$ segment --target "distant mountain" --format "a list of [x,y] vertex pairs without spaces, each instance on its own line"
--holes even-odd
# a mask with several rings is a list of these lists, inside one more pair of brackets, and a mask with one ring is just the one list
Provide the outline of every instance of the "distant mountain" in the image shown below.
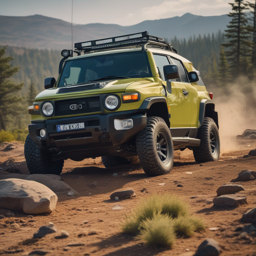
[[[144,31],[149,31],[150,34],[169,39],[176,37],[179,38],[188,38],[192,36],[201,34],[202,35],[216,33],[219,31],[224,31],[230,19],[227,15],[215,16],[199,16],[188,13],[180,17],[177,16],[172,18],[144,21],[138,24],[130,26],[123,26],[112,24],[104,24],[98,23],[82,25],[74,25],[73,28],[74,42],[79,42],[88,40],[97,39]],[[35,15],[31,16],[23,17],[0,16],[0,44],[30,48],[51,49],[56,49],[71,48],[71,24],[62,20],[57,19],[40,15]]]

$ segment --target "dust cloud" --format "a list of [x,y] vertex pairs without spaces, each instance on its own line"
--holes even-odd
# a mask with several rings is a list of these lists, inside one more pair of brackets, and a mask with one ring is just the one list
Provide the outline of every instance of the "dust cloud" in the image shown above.
[[256,129],[256,84],[249,80],[245,77],[241,77],[234,83],[228,85],[224,88],[212,88],[214,95],[213,99],[216,105],[216,111],[218,111],[219,119],[219,126],[221,145],[221,153],[225,153],[231,151],[246,149],[250,150],[256,147],[256,141],[250,140],[240,140],[236,139],[236,135],[241,135],[245,129]]

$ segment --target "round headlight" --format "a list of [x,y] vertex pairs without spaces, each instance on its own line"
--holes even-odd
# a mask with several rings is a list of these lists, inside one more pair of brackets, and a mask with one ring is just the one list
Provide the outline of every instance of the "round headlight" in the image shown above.
[[42,107],[42,111],[45,116],[50,116],[52,115],[54,110],[53,105],[51,102],[45,102]]
[[106,109],[110,110],[114,110],[118,108],[119,104],[119,99],[118,97],[113,95],[110,95],[106,97],[105,100],[105,105]]

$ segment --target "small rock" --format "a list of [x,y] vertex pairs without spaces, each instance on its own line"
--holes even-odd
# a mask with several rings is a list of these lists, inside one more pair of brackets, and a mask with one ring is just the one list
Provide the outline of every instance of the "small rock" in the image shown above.
[[212,204],[213,202],[213,200],[212,199],[209,199],[205,200],[205,203],[208,204]]
[[33,218],[35,216],[31,215],[28,215],[25,217],[29,218]]
[[250,156],[248,155],[244,155],[243,158],[248,158]]
[[213,227],[208,229],[211,231],[216,231],[220,228],[216,227]]
[[77,211],[82,211],[82,209],[80,208],[78,208]]
[[256,226],[249,224],[251,225],[248,225],[244,226],[243,230],[242,231],[247,233],[248,234],[252,233],[252,232],[256,231]]
[[10,211],[6,213],[5,216],[8,217],[15,217],[15,214],[12,212]]
[[114,198],[118,197],[118,200],[128,199],[133,197],[136,196],[136,195],[133,189],[126,189],[128,190],[123,190],[117,191],[111,194],[110,197],[113,200],[117,200]]
[[244,227],[242,226],[238,226],[235,230],[235,232],[239,232],[243,230]]
[[87,224],[89,221],[90,220],[86,220],[82,221],[83,224]]
[[178,183],[177,187],[183,187],[183,185],[179,184]]
[[20,227],[17,223],[13,223],[13,225],[12,223],[10,227],[13,229],[19,229]]
[[83,237],[88,235],[88,232],[83,231],[79,233],[78,235],[79,239],[81,237]]
[[48,224],[50,225],[40,227],[38,231],[36,233],[35,232],[33,237],[36,238],[41,238],[47,235],[48,234],[49,234],[57,232],[57,231],[56,227],[52,224]]
[[63,249],[64,251],[68,251],[70,249],[68,247],[64,247]]
[[221,249],[217,242],[213,239],[207,238],[209,239],[204,240],[199,246],[194,256],[219,256],[221,252]]
[[199,197],[196,195],[191,197],[189,198],[191,199],[195,199]]
[[90,230],[88,233],[89,237],[90,235],[94,235],[98,234],[98,232],[94,230]]
[[18,248],[16,249],[4,250],[4,253],[9,254],[14,254],[19,253],[25,251],[22,249]]
[[112,208],[112,210],[121,210],[125,208],[123,207],[118,204],[116,206],[115,204]]
[[114,199],[117,201],[119,200],[119,197],[116,196]]
[[70,191],[66,194],[69,196],[74,196],[75,194],[75,192],[74,191]]
[[148,193],[148,190],[145,188],[144,188],[140,191],[143,193]]
[[6,146],[3,151],[8,151],[12,150],[16,148],[16,146],[12,144],[10,144]]
[[117,173],[113,173],[112,176],[114,177],[118,177],[118,174]]
[[217,191],[217,196],[228,194],[233,194],[240,191],[244,190],[243,186],[234,184],[226,184],[221,186],[217,189],[216,193]]
[[36,249],[38,250],[35,250],[28,254],[29,255],[47,255],[45,254],[49,253],[49,251],[41,249]]
[[239,173],[237,178],[232,180],[232,182],[241,181],[245,181],[254,180],[256,176],[256,172],[254,171],[248,170],[244,170]]
[[79,242],[72,242],[66,245],[69,246],[74,247],[77,246],[83,246],[86,244]]
[[57,239],[61,239],[66,238],[70,236],[68,232],[66,231],[61,231],[61,234],[60,235],[55,237]]
[[194,173],[192,172],[185,172],[185,173],[190,175]]
[[238,236],[243,239],[248,240],[250,239],[247,233],[248,232],[243,232]]
[[237,207],[242,204],[247,204],[246,197],[246,196],[227,195],[222,195],[222,196],[217,197],[213,199],[214,206],[219,207]]
[[245,223],[251,223],[256,224],[256,208],[252,209],[251,209],[244,213],[242,217],[241,221]]
[[251,156],[256,156],[256,149],[252,150],[251,150],[248,155]]
[[164,183],[159,183],[160,186],[164,186],[166,184]]

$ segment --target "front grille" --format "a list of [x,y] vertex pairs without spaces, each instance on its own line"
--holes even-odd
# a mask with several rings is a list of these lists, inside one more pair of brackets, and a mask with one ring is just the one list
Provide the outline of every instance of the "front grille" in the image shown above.
[[56,101],[55,104],[55,116],[59,116],[70,115],[87,113],[100,111],[100,97],[95,97],[85,98],[66,100]]

